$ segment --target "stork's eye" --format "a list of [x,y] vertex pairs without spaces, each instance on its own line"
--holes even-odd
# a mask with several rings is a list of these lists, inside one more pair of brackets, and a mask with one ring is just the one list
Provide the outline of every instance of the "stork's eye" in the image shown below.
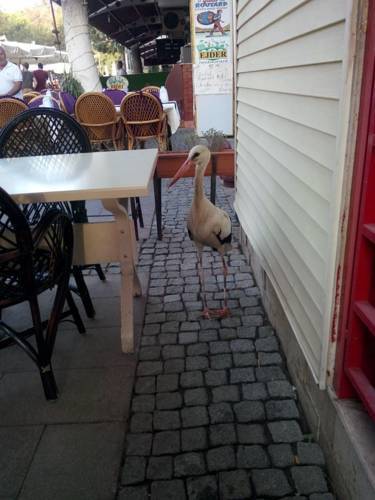
[[192,156],[192,160],[197,159],[199,156],[200,154],[201,153],[197,152],[193,154],[195,155]]

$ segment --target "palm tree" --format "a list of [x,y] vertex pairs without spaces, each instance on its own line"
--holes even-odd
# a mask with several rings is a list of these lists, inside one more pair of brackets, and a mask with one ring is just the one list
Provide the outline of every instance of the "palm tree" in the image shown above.
[[102,87],[100,82],[98,70],[94,58],[89,32],[88,16],[86,3],[81,0],[61,0],[66,48],[74,77],[78,79],[85,91],[101,91]]

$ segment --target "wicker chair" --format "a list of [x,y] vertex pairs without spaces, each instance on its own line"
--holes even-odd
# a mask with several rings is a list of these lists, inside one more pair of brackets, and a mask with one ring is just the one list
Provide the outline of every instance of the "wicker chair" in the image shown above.
[[160,87],[151,85],[147,86],[146,86],[140,91],[144,92],[148,92],[154,94],[158,96],[160,93]]
[[117,117],[116,110],[111,99],[102,93],[98,92],[90,92],[81,95],[76,101],[75,110],[76,119],[86,130],[92,145],[109,146],[113,146],[117,151],[123,143],[123,129],[119,117]]
[[[59,322],[61,318],[67,315],[63,310],[66,299],[73,318],[78,322],[81,333],[85,331],[68,286],[73,252],[73,232],[69,216],[53,209],[44,215],[37,226],[31,230],[26,218],[18,206],[4,190],[0,187],[0,310],[28,301],[33,327],[23,331],[17,331],[0,319],[0,349],[14,345],[21,347],[37,366],[39,370],[46,398],[50,400],[57,398],[57,390],[51,363],[51,359]],[[38,295],[57,286],[55,298],[48,322],[42,320],[38,300]],[[26,338],[35,335],[35,344],[30,343]]]
[[137,141],[144,147],[144,142],[150,139],[156,139],[160,150],[166,150],[167,144],[167,123],[166,116],[163,110],[160,100],[149,92],[135,92],[127,95],[123,100],[120,107],[121,117],[124,123],[128,139],[128,149],[133,149]]
[[16,116],[24,111],[28,108],[27,104],[18,99],[5,97],[0,99],[0,128],[2,128]]
[[39,92],[33,91],[23,92],[23,99],[27,104],[34,98],[39,96],[40,94]]
[[[0,158],[31,156],[41,156],[55,154],[66,154],[90,152],[91,148],[89,140],[84,130],[74,119],[64,112],[48,108],[37,108],[26,111],[14,119],[2,132],[0,136]],[[24,213],[29,223],[34,224],[38,223],[43,214],[52,208],[56,208],[63,211],[71,216],[74,222],[80,223],[87,222],[87,214],[84,201],[76,201],[69,203],[43,203],[24,205]],[[88,317],[95,317],[95,311],[82,272],[82,266],[73,266],[72,271],[77,285],[77,289]],[[95,268],[101,280],[105,280],[105,276],[99,264]],[[62,169],[65,166],[62,161]]]

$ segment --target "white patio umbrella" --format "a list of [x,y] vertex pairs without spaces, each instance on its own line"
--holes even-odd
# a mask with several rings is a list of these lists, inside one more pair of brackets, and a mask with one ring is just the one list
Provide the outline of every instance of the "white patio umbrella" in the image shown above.
[[24,62],[28,62],[30,64],[36,64],[40,62],[44,64],[48,64],[68,62],[68,57],[66,52],[60,51],[53,46],[46,46],[33,43],[28,43],[12,41],[9,41],[5,39],[0,39],[0,44],[6,51],[8,60],[17,64]]

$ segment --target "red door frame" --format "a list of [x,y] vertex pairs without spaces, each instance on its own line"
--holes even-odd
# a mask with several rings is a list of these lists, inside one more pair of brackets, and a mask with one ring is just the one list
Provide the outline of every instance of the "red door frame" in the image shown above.
[[[355,397],[359,394],[345,372],[348,353],[348,346],[349,340],[359,352],[355,355],[360,356],[362,347],[360,338],[350,339],[353,317],[353,305],[355,300],[360,300],[361,288],[369,286],[368,274],[360,273],[361,261],[361,255],[363,255],[363,244],[361,248],[361,238],[362,226],[366,221],[365,202],[367,183],[370,179],[370,164],[374,159],[375,135],[375,93],[374,89],[375,63],[375,2],[370,0],[369,4],[364,62],[356,148],[352,185],[351,202],[349,217],[348,235],[343,273],[344,279],[343,288],[344,292],[339,323],[334,381],[334,385],[337,395],[342,398]],[[375,191],[370,202],[371,212],[375,212]],[[367,212],[369,203],[369,198],[367,198]]]

